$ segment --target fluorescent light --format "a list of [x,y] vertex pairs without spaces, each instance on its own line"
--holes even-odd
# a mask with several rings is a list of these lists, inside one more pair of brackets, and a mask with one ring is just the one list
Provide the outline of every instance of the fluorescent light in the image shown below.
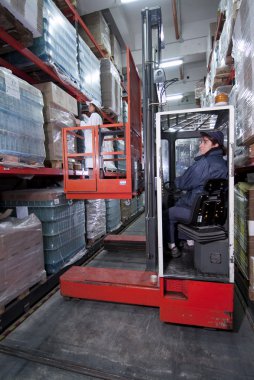
[[166,96],[166,98],[168,101],[181,100],[183,98],[183,94],[178,94],[174,95],[170,95]]
[[122,2],[123,4],[133,2],[137,0],[121,0],[121,4]]
[[161,62],[160,64],[160,68],[166,68],[171,67],[178,66],[182,64],[183,64],[183,60],[182,60],[178,59],[180,60],[176,60]]

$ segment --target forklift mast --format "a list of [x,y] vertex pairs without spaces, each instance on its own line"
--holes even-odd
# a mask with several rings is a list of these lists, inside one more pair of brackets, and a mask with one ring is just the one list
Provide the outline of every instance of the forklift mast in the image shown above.
[[[146,238],[146,266],[147,270],[156,270],[158,258],[157,249],[157,227],[155,183],[155,114],[157,110],[155,106],[157,101],[154,80],[154,67],[158,68],[160,61],[162,42],[161,36],[162,24],[161,7],[155,7],[153,8],[145,8],[142,12],[142,65],[143,95],[143,124],[144,146],[145,185],[145,216]],[[156,63],[153,52],[153,31],[155,31],[156,37]]]

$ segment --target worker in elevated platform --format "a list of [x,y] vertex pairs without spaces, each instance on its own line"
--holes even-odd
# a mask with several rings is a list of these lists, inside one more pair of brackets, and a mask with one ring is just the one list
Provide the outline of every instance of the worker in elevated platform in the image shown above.
[[192,206],[198,194],[202,193],[204,185],[208,179],[227,179],[228,176],[227,161],[222,158],[226,152],[224,145],[224,136],[222,132],[218,130],[201,132],[201,139],[199,147],[199,155],[195,158],[195,162],[180,176],[175,179],[175,188],[184,192],[175,205],[164,212],[163,220],[164,240],[169,250],[172,257],[176,258],[181,256],[181,251],[177,244],[180,238],[181,239],[187,240],[187,243],[192,244],[183,236],[177,236],[177,222],[188,223],[191,217],[191,212]]
[[[101,108],[102,107],[99,101],[93,99],[87,103],[90,116],[86,122],[81,122],[81,126],[92,126],[103,125],[103,117]],[[85,140],[85,152],[90,154],[93,150],[92,134],[92,130],[87,129],[84,134]],[[101,150],[101,152],[110,152],[114,151],[114,148],[112,138],[114,136],[107,136],[108,141],[103,140]],[[113,162],[114,156],[112,155],[108,155],[104,156],[109,160],[108,161],[104,161],[103,165],[103,169],[117,170]],[[93,159],[89,157],[85,159],[85,164],[86,168],[90,170],[90,173],[93,168]],[[104,131],[108,131],[108,128],[103,128]]]

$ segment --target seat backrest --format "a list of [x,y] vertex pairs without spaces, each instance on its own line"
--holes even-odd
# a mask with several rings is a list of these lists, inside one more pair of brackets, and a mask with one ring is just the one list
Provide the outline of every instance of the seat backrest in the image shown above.
[[210,179],[205,183],[204,188],[204,192],[198,195],[195,203],[192,209],[192,216],[190,224],[191,225],[199,227],[204,226],[224,225],[227,217],[227,198],[228,180],[224,179]]

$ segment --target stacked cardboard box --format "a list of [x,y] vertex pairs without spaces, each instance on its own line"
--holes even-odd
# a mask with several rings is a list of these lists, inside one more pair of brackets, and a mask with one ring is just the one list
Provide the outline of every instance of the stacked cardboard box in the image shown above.
[[33,213],[27,217],[21,220],[14,218],[8,218],[0,221],[0,309],[4,309],[8,303],[23,293],[28,291],[30,287],[41,281],[46,279],[46,273],[44,269],[43,243],[42,240],[42,227],[38,218]]
[[[62,128],[67,127],[76,127],[76,120],[74,116],[77,114],[77,101],[71,96],[64,91],[55,84],[51,82],[36,85],[36,87],[42,91],[44,102],[44,125],[45,139],[46,159],[50,161],[62,161]],[[68,148],[69,153],[75,152],[75,142],[74,137],[69,135]]]
[[[82,18],[93,36],[100,47],[108,56],[112,56],[111,55],[110,30],[101,12],[96,12],[83,16]],[[79,33],[89,47],[93,50],[96,55],[98,52],[94,45],[87,35],[81,26],[79,29]]]
[[254,272],[253,268],[254,260],[254,186],[247,183],[241,182],[236,185],[235,190],[235,254],[236,260],[243,274],[249,281],[249,296],[251,300],[254,300]]
[[109,59],[101,59],[101,80],[102,102],[103,106],[108,109],[116,115],[120,115],[121,111],[121,82],[119,74],[113,63]]

